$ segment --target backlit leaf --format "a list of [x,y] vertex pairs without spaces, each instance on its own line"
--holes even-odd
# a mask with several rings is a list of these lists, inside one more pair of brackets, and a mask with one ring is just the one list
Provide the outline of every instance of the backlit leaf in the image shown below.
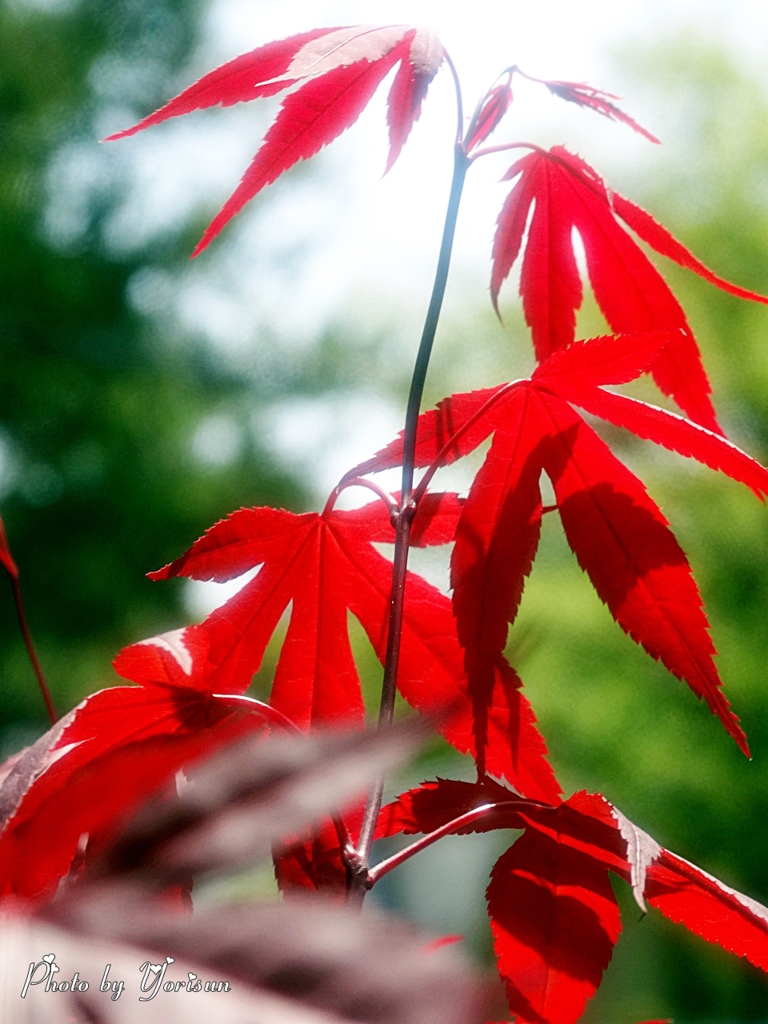
[[597,302],[613,331],[624,334],[677,330],[677,336],[661,349],[649,368],[662,392],[673,397],[689,418],[715,432],[720,432],[709,395],[710,388],[693,335],[682,309],[656,268],[618,220],[621,216],[651,246],[731,293],[765,303],[768,299],[727,283],[707,269],[640,208],[612,194],[598,174],[586,162],[559,146],[547,151],[532,147],[533,152],[516,162],[504,178],[518,178],[501,211],[494,241],[491,293],[494,302],[521,249],[526,223],[531,215],[520,281],[524,311],[539,362],[575,341],[575,314],[583,300],[573,246],[573,231],[577,231],[584,246],[588,272]]
[[605,444],[564,402],[542,396],[556,432],[545,458],[545,469],[552,480],[566,536],[583,569],[588,573],[596,590],[622,628],[651,655],[703,697],[744,752],[748,754],[746,739],[723,693],[722,684],[712,657],[715,653],[701,599],[686,558],[658,507],[650,498],[641,482],[614,457]]
[[199,254],[241,208],[264,188],[299,161],[311,157],[355,122],[383,79],[399,61],[400,66],[390,91],[388,107],[390,150],[386,171],[394,164],[420,111],[428,86],[443,61],[444,51],[434,31],[406,25],[359,26],[319,29],[260,47],[210,72],[164,106],[129,129],[111,135],[107,141],[123,138],[175,116],[217,105],[229,105],[279,93],[298,85],[284,100],[278,114],[240,184],[205,231],[192,256]]

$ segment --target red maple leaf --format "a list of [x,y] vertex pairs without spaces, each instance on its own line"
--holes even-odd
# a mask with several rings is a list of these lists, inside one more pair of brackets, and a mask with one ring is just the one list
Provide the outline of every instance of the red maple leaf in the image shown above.
[[[465,455],[493,433],[493,443],[466,500],[458,524],[452,562],[453,603],[474,705],[477,736],[482,739],[492,670],[502,652],[537,546],[541,505],[538,482],[542,469],[551,478],[568,542],[601,598],[624,630],[706,701],[746,753],[746,740],[723,695],[701,599],[686,558],[662,514],[637,477],[624,467],[568,403],[584,407],[676,452],[694,458],[750,486],[760,498],[768,492],[768,471],[720,435],[658,408],[604,390],[598,385],[628,382],[646,369],[678,335],[660,332],[645,335],[596,338],[556,352],[537,369],[530,380],[449,398],[419,419],[415,464],[435,466]],[[356,470],[370,472],[401,462],[402,440],[398,439]]]
[[610,960],[621,927],[619,911],[608,877],[608,869],[627,876],[624,842],[603,798],[579,794],[554,809],[521,799],[501,786],[437,780],[400,795],[394,803],[382,809],[380,823],[381,834],[431,832],[476,807],[497,805],[488,815],[457,831],[467,832],[501,828],[525,829],[524,833],[493,867],[487,897],[499,973],[505,983],[511,1011],[522,1024],[571,1024],[581,1015],[588,999],[593,995]]
[[469,154],[483,143],[498,125],[511,105],[513,98],[510,82],[512,73],[509,73],[506,80],[496,85],[487,93],[473,117],[467,132],[464,144],[465,153]]
[[406,792],[381,810],[378,834],[433,832],[477,807],[490,807],[488,814],[457,830],[457,834],[503,828],[525,829],[525,833],[494,865],[487,895],[499,971],[506,984],[510,1008],[522,1024],[574,1024],[598,986],[620,931],[618,909],[608,878],[609,870],[631,884],[639,905],[645,911],[645,901],[700,936],[750,960],[755,966],[768,970],[768,909],[659,845],[601,796],[579,792],[557,807],[541,806],[486,780],[478,784],[438,779]]
[[[291,603],[291,617],[277,665],[270,704],[305,729],[324,722],[361,726],[365,710],[348,634],[348,610],[360,621],[380,661],[385,661],[392,563],[373,547],[373,543],[394,543],[394,532],[386,506],[378,500],[355,511],[334,511],[299,515],[267,508],[243,509],[211,528],[186,554],[152,576],[155,580],[181,574],[196,579],[226,581],[260,564],[258,575],[203,623],[211,638],[212,684],[221,692],[244,692],[260,665],[266,646],[287,606]],[[494,662],[482,735],[479,739],[449,598],[414,573],[407,574],[401,666],[396,685],[406,700],[421,713],[438,716],[437,728],[457,749],[475,755],[483,771],[508,779],[519,791],[543,800],[557,800],[560,791],[546,758],[546,749],[517,676],[501,656]],[[420,505],[411,537],[415,546],[451,542],[462,507],[454,494],[431,494]]]
[[571,1024],[580,1017],[587,1001],[598,988],[621,928],[619,911],[605,867],[580,845],[572,844],[558,831],[553,836],[531,828],[499,859],[493,869],[487,895],[498,970],[506,984],[508,1003],[521,1024]]
[[607,118],[618,121],[627,125],[653,143],[658,144],[659,140],[618,107],[613,101],[620,98],[615,95],[593,87],[585,83],[557,80],[546,80],[534,79],[547,87],[552,94],[562,99],[593,111]]
[[420,113],[422,100],[444,57],[443,48],[433,31],[406,25],[323,28],[262,46],[229,62],[206,75],[154,113],[128,129],[111,135],[107,141],[123,138],[172,117],[216,105],[226,106],[282,92],[301,82],[306,83],[288,94],[262,145],[233,194],[208,227],[192,255],[198,255],[247,202],[301,159],[308,159],[355,122],[386,75],[399,61],[400,67],[391,86],[388,102],[390,149],[386,170],[390,170]]
[[649,369],[661,390],[673,398],[690,419],[721,433],[709,396],[711,390],[693,334],[681,307],[658,271],[619,221],[623,221],[653,248],[734,295],[765,303],[767,298],[726,282],[709,270],[644,211],[610,190],[592,167],[560,146],[547,151],[532,147],[533,151],[512,165],[504,179],[518,178],[503,206],[494,240],[491,294],[496,309],[499,291],[521,250],[530,211],[533,206],[521,270],[520,289],[525,317],[532,331],[535,352],[539,362],[575,341],[575,312],[581,305],[583,293],[573,245],[573,233],[576,229],[584,245],[589,276],[596,300],[613,331],[625,333],[678,329],[678,336],[658,354]]
[[14,761],[0,788],[0,894],[30,899],[48,898],[69,870],[80,846],[85,845],[85,861],[107,841],[122,818],[150,794],[166,785],[180,769],[250,731],[284,723],[266,704],[214,694],[206,684],[210,671],[207,635],[196,626],[135,644],[121,652],[114,665],[127,678],[141,681],[142,686],[117,686],[91,694]]

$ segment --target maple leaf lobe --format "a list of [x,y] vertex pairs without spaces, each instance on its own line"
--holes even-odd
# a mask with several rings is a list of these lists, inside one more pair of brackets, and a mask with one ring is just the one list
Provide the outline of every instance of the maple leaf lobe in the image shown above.
[[214,105],[229,105],[281,92],[298,85],[283,101],[282,107],[236,189],[207,228],[191,256],[197,256],[244,205],[298,161],[308,159],[354,123],[392,67],[400,61],[401,66],[390,93],[388,108],[390,148],[387,170],[393,165],[417,118],[429,84],[445,55],[435,31],[408,25],[359,26],[319,29],[260,47],[210,72],[154,113],[128,129],[108,137],[108,141],[126,137],[169,118]]

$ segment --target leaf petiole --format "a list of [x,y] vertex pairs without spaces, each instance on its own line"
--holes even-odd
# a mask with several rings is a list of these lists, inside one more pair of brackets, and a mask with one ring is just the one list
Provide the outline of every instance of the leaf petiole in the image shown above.
[[[392,856],[380,862],[368,871],[366,884],[368,889],[372,888],[381,878],[410,859],[422,850],[433,844],[445,836],[452,834],[488,816],[491,812],[509,807],[515,807],[519,806],[520,801],[488,802],[467,812],[429,833]],[[531,801],[521,801],[527,804]]]
[[386,491],[373,481],[360,477],[349,479],[343,478],[330,494],[323,511],[324,515],[331,512],[342,491],[350,487],[357,486],[367,488],[379,497],[386,506],[391,515],[397,512],[398,506],[394,498]]
[[467,431],[487,413],[493,405],[516,387],[527,382],[527,378],[513,381],[503,386],[490,397],[483,406],[479,409],[459,428],[453,434],[445,444],[428,468],[419,483],[413,492],[412,499],[417,506],[438,469],[443,465],[443,460],[460,438],[465,435]]

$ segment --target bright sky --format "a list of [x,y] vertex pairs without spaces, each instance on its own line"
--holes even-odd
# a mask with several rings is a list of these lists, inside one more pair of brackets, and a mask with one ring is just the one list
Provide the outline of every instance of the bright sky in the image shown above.
[[613,42],[651,35],[661,35],[679,26],[703,26],[719,39],[731,42],[741,51],[750,50],[758,57],[768,28],[768,6],[761,0],[582,0],[578,3],[566,0],[474,0],[471,4],[437,0],[251,0],[214,0],[210,11],[211,47],[232,53],[318,25],[403,22],[432,25],[438,29],[455,62],[466,72],[468,83],[478,90],[488,79],[487,67],[503,66],[511,61],[534,66],[540,76],[583,78],[601,65],[603,52]]

